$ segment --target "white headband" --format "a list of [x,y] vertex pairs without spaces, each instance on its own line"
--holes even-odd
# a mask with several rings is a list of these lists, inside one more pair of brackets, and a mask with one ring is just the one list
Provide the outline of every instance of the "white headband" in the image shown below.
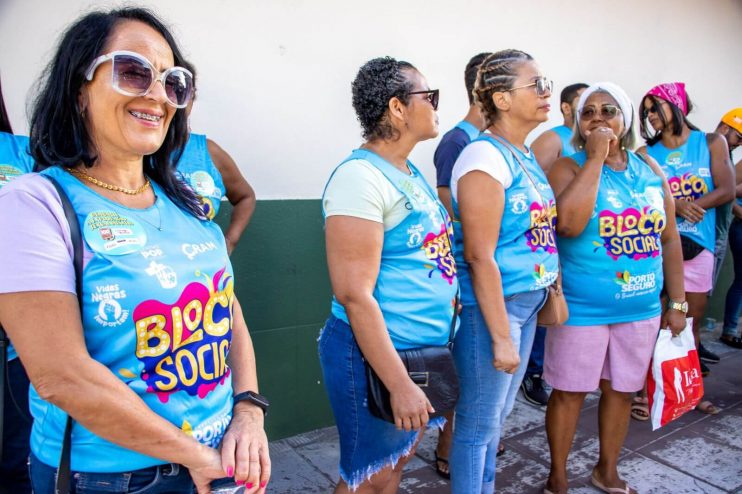
[[622,88],[611,82],[600,82],[591,85],[583,91],[578,102],[577,109],[578,114],[581,112],[589,96],[598,91],[602,91],[608,93],[615,100],[623,115],[624,133],[620,138],[622,138],[631,130],[634,119],[634,108],[630,98]]

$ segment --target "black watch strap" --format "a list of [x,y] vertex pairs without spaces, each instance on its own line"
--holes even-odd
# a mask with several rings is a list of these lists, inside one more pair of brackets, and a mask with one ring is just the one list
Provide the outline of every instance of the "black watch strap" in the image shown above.
[[259,394],[252,391],[248,391],[237,394],[233,398],[233,406],[242,401],[247,401],[259,407],[263,411],[264,415],[267,415],[268,409],[270,404],[267,398]]

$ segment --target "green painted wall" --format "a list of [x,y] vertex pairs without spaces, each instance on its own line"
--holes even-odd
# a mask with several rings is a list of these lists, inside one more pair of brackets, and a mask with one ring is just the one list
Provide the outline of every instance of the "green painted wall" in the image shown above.
[[[242,305],[255,348],[260,389],[272,402],[266,425],[269,438],[273,440],[333,424],[333,418],[322,380],[316,341],[319,331],[329,314],[331,293],[326,264],[320,200],[260,200],[250,224],[232,256],[236,282],[236,293]],[[216,220],[223,228],[228,222],[232,207],[224,202]]]

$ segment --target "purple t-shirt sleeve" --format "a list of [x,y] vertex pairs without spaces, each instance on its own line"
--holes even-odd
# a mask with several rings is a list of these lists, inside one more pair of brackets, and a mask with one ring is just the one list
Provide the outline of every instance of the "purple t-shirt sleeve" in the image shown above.
[[454,128],[444,135],[434,154],[434,163],[436,170],[436,179],[437,187],[450,187],[451,176],[453,167],[460,153],[470,142],[468,135],[462,130],[458,128]]
[[73,252],[69,227],[57,192],[49,181],[37,174],[27,174],[16,179],[0,190],[0,233],[0,260],[0,293],[7,293],[33,291],[61,291],[75,293],[75,276],[73,264]]

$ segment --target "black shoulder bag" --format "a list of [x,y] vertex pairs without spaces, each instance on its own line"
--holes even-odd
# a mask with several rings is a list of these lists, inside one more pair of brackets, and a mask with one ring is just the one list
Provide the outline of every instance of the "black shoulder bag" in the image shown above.
[[[449,342],[445,345],[416,348],[398,351],[399,356],[406,368],[410,379],[422,389],[436,412],[430,415],[431,419],[453,411],[459,396],[459,382],[452,354],[453,343],[459,303],[459,295],[457,290],[454,308],[454,313],[450,325]],[[383,420],[394,423],[394,417],[391,407],[389,391],[368,362],[365,360],[368,385],[368,407],[371,414]]]
[[[71,240],[73,247],[73,261],[75,273],[75,284],[79,307],[82,312],[82,284],[83,262],[83,241],[79,223],[74,209],[66,193],[57,181],[53,178],[46,175],[42,175],[51,182],[59,195],[70,230]],[[55,494],[68,494],[70,490],[71,462],[71,444],[72,418],[68,415],[65,428],[59,467],[57,473],[55,489]]]

